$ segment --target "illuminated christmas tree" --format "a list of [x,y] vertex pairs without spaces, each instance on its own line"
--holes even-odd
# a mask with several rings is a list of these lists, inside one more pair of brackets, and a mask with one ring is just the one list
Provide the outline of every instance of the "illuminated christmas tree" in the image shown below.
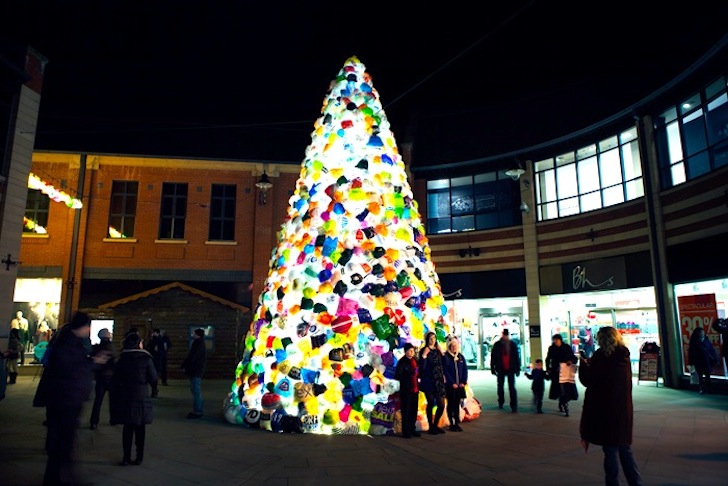
[[419,347],[426,332],[432,329],[443,342],[450,330],[443,320],[446,309],[422,222],[398,149],[378,95],[362,62],[351,56],[331,84],[305,154],[299,179],[270,261],[269,273],[245,343],[245,352],[223,410],[228,421],[276,431],[294,431],[299,423],[306,433],[391,434],[399,382],[393,379],[396,362],[403,354],[402,347],[409,342]]

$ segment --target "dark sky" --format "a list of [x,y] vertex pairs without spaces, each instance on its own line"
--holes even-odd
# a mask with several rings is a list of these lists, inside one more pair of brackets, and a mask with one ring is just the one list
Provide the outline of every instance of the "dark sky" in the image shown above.
[[216,1],[119,0],[69,1],[6,0],[0,8],[4,36],[30,45],[48,58],[36,143],[38,150],[95,151],[175,156],[289,161],[300,164],[329,84],[349,56],[356,55],[368,67],[398,143],[415,134],[415,165],[441,164],[494,155],[557,138],[601,120],[630,106],[682,72],[727,33],[728,3],[704,0],[688,2],[602,0],[586,2],[537,0],[420,2]]

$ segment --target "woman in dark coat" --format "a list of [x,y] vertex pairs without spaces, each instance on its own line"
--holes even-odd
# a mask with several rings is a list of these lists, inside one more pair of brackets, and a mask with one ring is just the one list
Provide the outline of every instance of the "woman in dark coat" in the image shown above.
[[577,399],[576,392],[576,388],[573,383],[566,383],[562,384],[559,379],[561,368],[561,363],[577,363],[577,359],[572,350],[570,345],[564,343],[561,334],[554,334],[552,337],[552,345],[548,347],[547,355],[545,359],[545,365],[551,381],[549,392],[549,399],[559,399],[559,411],[564,413],[567,417],[569,414],[569,401]]
[[[158,379],[151,355],[142,348],[142,341],[139,335],[135,333],[131,333],[124,338],[123,349],[115,368],[112,380],[110,398],[112,424],[123,424],[123,458],[121,465],[135,464],[140,465],[143,461],[146,424],[151,424],[153,420],[153,410],[150,389],[156,388]],[[134,438],[136,446],[136,458],[131,461],[131,447]]]
[[468,371],[464,356],[460,352],[460,344],[457,338],[452,336],[448,338],[446,354],[443,357],[443,367],[445,378],[448,420],[450,424],[449,431],[459,432],[464,430],[460,426],[460,402],[466,395],[465,387],[468,382]]
[[[439,425],[440,420],[445,410],[445,383],[442,360],[443,354],[437,341],[435,332],[430,331],[425,336],[425,345],[420,351],[419,357],[420,389],[425,395],[427,401],[426,412],[429,427],[428,433],[432,435],[446,433]],[[437,408],[433,418],[433,410],[436,406]]]
[[586,390],[580,426],[581,444],[587,450],[590,443],[603,446],[605,479],[607,485],[618,485],[619,463],[630,486],[641,485],[641,477],[631,450],[633,422],[632,375],[629,349],[625,346],[620,333],[610,325],[600,329],[597,334],[597,341],[599,348],[590,359],[582,358],[579,368],[579,377]]
[[718,361],[717,355],[710,340],[706,338],[704,329],[701,327],[696,327],[692,333],[689,344],[688,353],[688,360],[690,365],[694,366],[699,378],[699,394],[710,393],[711,387],[710,377],[712,368]]

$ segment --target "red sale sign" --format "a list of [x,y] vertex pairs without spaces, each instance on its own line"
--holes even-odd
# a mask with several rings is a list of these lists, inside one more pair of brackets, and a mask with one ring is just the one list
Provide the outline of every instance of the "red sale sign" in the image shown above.
[[680,331],[684,362],[684,369],[685,373],[689,373],[688,364],[688,352],[690,337],[694,329],[701,327],[704,329],[706,336],[711,342],[719,358],[718,362],[713,368],[710,375],[723,376],[723,372],[722,359],[720,347],[720,335],[711,328],[712,323],[718,317],[715,294],[704,294],[702,295],[695,295],[678,297],[678,304],[680,323]]

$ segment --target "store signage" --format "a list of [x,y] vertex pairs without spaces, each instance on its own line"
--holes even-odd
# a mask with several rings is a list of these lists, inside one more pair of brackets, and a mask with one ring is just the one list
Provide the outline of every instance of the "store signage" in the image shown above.
[[579,262],[567,265],[563,265],[562,269],[564,282],[564,291],[568,293],[593,291],[598,290],[610,290],[627,288],[625,264],[622,257],[605,259],[593,260],[585,262]]
[[714,320],[718,317],[715,294],[703,294],[701,295],[691,295],[678,297],[678,305],[680,324],[680,331],[683,355],[684,369],[684,373],[689,373],[689,367],[688,353],[690,338],[695,328],[702,327],[707,337],[711,342],[719,358],[718,362],[711,371],[711,375],[723,376],[722,361],[720,346],[720,335],[713,330],[711,326]]

